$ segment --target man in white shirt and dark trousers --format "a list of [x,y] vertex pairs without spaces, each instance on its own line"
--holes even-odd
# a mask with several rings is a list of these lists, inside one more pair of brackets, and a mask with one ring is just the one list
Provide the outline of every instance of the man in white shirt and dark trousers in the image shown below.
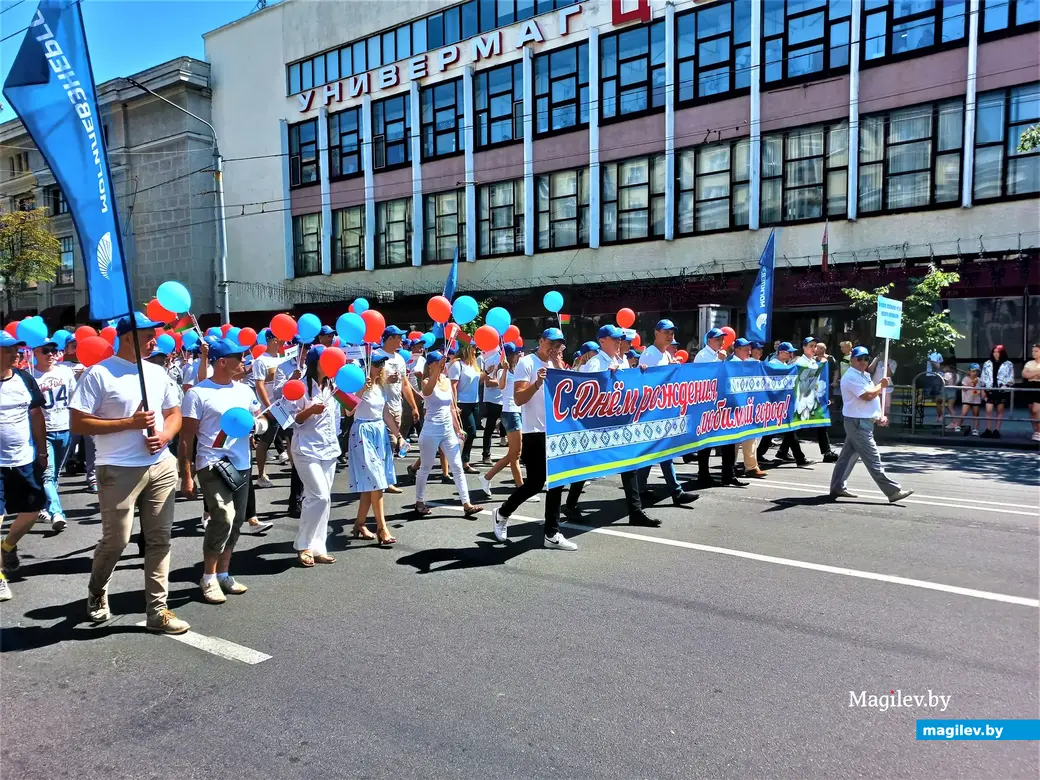
[[18,357],[18,348],[26,345],[0,330],[0,521],[7,512],[17,514],[0,546],[0,602],[13,597],[5,577],[21,568],[16,545],[37,520],[46,503],[43,478],[48,462],[44,400],[36,382],[29,373],[14,367]]
[[[546,428],[544,398],[544,384],[547,368],[562,366],[562,352],[566,342],[561,329],[548,327],[541,335],[537,351],[520,359],[514,371],[514,401],[522,407],[522,448],[521,458],[526,468],[526,481],[509,496],[502,506],[493,511],[493,534],[499,542],[507,542],[507,525],[509,518],[525,501],[540,492],[546,483]],[[559,518],[563,486],[547,490],[545,504],[544,547],[552,549],[572,551],[577,549],[577,545],[563,537],[559,530]]]
[[[174,634],[186,633],[190,626],[167,608],[170,541],[177,481],[177,461],[169,449],[170,440],[180,431],[181,421],[178,393],[163,368],[147,362],[138,367],[135,354],[149,355],[155,346],[155,328],[161,325],[138,312],[120,319],[116,326],[118,340],[116,354],[83,372],[70,403],[72,431],[95,437],[97,470],[102,534],[94,555],[88,591],[88,618],[97,623],[111,619],[107,596],[108,583],[130,538],[135,505],[139,506],[142,535],[146,544],[144,567],[148,630]],[[147,411],[141,393],[141,375],[147,392]]]
[[[711,487],[720,484],[725,486],[746,487],[747,483],[741,481],[736,478],[734,472],[736,457],[736,445],[729,444],[717,447],[722,461],[722,475],[721,483],[716,483],[710,473],[709,461],[711,448],[707,447],[697,452],[698,468],[698,487]],[[725,334],[718,328],[713,328],[706,334],[706,346],[699,351],[694,359],[694,363],[716,362],[725,359],[725,353],[722,349],[722,345]]]
[[888,424],[882,410],[881,397],[891,382],[886,375],[875,385],[866,369],[869,363],[869,351],[866,347],[858,346],[851,351],[851,368],[846,371],[840,382],[844,409],[845,441],[833,471],[830,486],[830,498],[857,498],[847,488],[848,477],[858,459],[862,459],[874,481],[893,504],[913,494],[912,490],[903,489],[885,473],[873,435],[874,423],[884,426]]

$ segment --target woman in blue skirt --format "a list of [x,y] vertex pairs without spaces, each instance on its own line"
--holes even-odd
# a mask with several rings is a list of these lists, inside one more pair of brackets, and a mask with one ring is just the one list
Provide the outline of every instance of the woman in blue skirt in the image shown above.
[[[384,366],[389,356],[378,350],[372,355],[369,379],[359,396],[359,402],[353,413],[354,420],[349,436],[350,491],[360,493],[357,516],[352,533],[353,537],[363,539],[377,539],[380,546],[390,546],[397,542],[386,526],[383,504],[383,492],[388,486],[396,484],[393,449],[389,435],[399,436],[398,426],[386,404],[383,388]],[[375,519],[377,532],[374,536],[365,526],[370,509]]]

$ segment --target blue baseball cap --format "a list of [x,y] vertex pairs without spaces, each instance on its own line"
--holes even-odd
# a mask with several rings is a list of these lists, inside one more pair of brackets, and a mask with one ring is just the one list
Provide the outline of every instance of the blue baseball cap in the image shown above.
[[633,329],[622,329],[622,339],[626,341],[630,342],[634,340],[636,336],[636,331]]
[[308,364],[318,361],[321,355],[327,347],[319,344],[312,347],[308,352],[306,356],[306,360]]
[[592,341],[589,341],[582,344],[578,351],[578,355],[583,355],[587,354],[591,352],[599,352],[600,350],[599,345]]
[[541,335],[541,338],[549,340],[553,342],[565,342],[566,340],[562,332],[559,328],[551,327],[544,330]]
[[[795,350],[793,345],[789,342],[784,341],[780,343],[777,348],[777,352],[784,352],[793,353]],[[865,349],[864,347],[859,349]]]
[[655,326],[655,330],[676,330],[676,327],[673,322],[669,319],[660,319]]
[[671,343],[671,346],[679,346],[679,342],[677,340],[673,339]]
[[270,328],[264,328],[263,333],[266,340],[277,339],[273,332]]
[[328,325],[322,325],[319,332],[319,335],[335,335],[336,333],[332,327]]
[[615,325],[610,324],[606,324],[599,329],[597,333],[597,339],[603,339],[607,338],[614,339],[622,339],[624,336],[622,329]]
[[751,347],[753,343],[745,338],[738,338],[733,342],[733,346],[736,348]]
[[764,343],[760,341],[752,341],[751,344],[752,348],[755,349],[763,350],[765,347]]
[[249,349],[228,338],[224,338],[217,341],[210,345],[208,356],[210,363],[218,359],[236,355],[240,355],[250,350]]
[[[443,361],[445,357],[444,353],[438,350],[434,350],[429,352],[426,359],[428,363],[439,362]],[[507,347],[514,345],[506,345]]]
[[391,337],[407,335],[407,332],[394,325],[390,325],[384,329],[382,338],[384,340]]
[[520,348],[516,345],[512,343],[508,343],[504,345],[504,351],[507,356],[513,355],[519,352]]
[[448,355],[451,356],[457,354],[459,348],[457,344],[455,344],[450,347],[447,351]]
[[707,333],[705,338],[708,339],[724,338],[725,334],[721,329],[717,328],[711,328]]
[[[977,370],[975,371],[981,370],[980,364],[976,363],[973,363],[969,365],[969,371],[972,370]],[[855,352],[855,350],[852,351]]]
[[0,331],[0,348],[17,347],[24,346],[26,345],[24,341],[19,340],[5,331]]
[[377,350],[372,353],[371,360],[372,365],[377,365],[382,363],[390,359],[390,355],[384,351],[380,350]]
[[[134,312],[133,316],[137,329],[153,329],[164,325],[164,323],[151,320],[141,312]],[[124,316],[116,323],[116,331],[118,336],[122,336],[133,331],[130,316]]]
[[633,349],[629,349],[625,354],[627,359],[628,358],[630,359],[639,357],[639,353]]
[[861,346],[857,346],[852,349],[850,356],[853,358],[862,358],[869,357],[869,351],[867,347]]
[[812,336],[808,336],[802,339],[802,345],[803,347],[815,342],[817,340]]

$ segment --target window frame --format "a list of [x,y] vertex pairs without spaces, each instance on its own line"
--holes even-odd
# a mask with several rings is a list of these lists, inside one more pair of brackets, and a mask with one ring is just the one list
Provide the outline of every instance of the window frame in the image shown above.
[[[322,275],[321,243],[321,212],[296,215],[292,216],[293,244],[293,256],[294,278]],[[305,255],[313,255],[316,260],[316,271],[301,271],[301,252]],[[305,249],[305,238],[312,235],[316,237],[316,249],[312,250]],[[314,231],[309,228],[309,222],[313,218]],[[305,220],[309,221],[306,225]]]
[[60,186],[55,186],[48,188],[48,204],[51,218],[69,214],[69,205]]
[[[591,174],[588,166],[544,173],[535,176],[535,234],[534,241],[536,253],[588,247],[590,242],[591,222],[590,196]],[[576,243],[560,246],[555,243],[554,225],[571,221],[575,222]],[[575,195],[553,196],[553,177],[572,173],[575,177]],[[575,218],[553,219],[553,202],[573,197],[575,201]],[[545,214],[548,222],[548,246],[542,246],[540,224],[541,214]],[[543,209],[540,181],[544,179],[547,183],[547,195]],[[585,203],[581,203],[582,185],[583,178],[585,184],[584,188],[589,197]],[[585,236],[583,241],[582,230],[583,223]]]
[[[750,94],[750,26],[747,31],[748,41],[737,41],[736,3],[731,0],[723,0],[719,2],[692,8],[676,15],[674,31],[676,59],[675,74],[675,103],[678,108],[709,103]],[[729,53],[727,58],[703,69],[707,71],[715,71],[727,66],[729,72],[730,88],[725,91],[706,95],[698,94],[701,73],[699,51],[700,45],[724,38],[728,40]],[[730,29],[726,32],[713,34],[701,39],[698,34],[699,26],[697,20],[701,13],[714,10],[728,4],[730,11]],[[692,17],[694,21],[694,55],[683,56],[680,51],[679,32],[684,20]],[[737,86],[737,49],[748,49],[749,62],[748,71],[748,86]],[[687,63],[692,63],[693,73],[690,83],[693,89],[693,96],[682,98],[682,68]]]
[[[1012,127],[1030,127],[1038,123],[1040,118],[1011,122],[1012,93],[1018,89],[1032,88],[1040,92],[1040,81],[994,90],[989,90],[978,95],[976,102],[976,117],[975,140],[973,150],[973,166],[976,176],[972,189],[972,203],[990,203],[1038,197],[1040,191],[1023,192],[1008,194],[1009,163],[1012,158],[1023,159],[1040,157],[1040,146],[1028,152],[1018,152],[1013,155],[1008,155],[1008,145]],[[998,148],[1003,149],[1000,164],[999,195],[983,197],[976,196],[977,173],[978,169],[977,158],[979,149]],[[1000,94],[1002,93],[1003,118],[1001,129],[1001,141],[979,143],[978,123],[980,111],[988,96]],[[962,159],[962,177],[961,182],[963,185],[963,156]]]
[[[332,210],[333,229],[331,249],[331,273],[347,273],[365,270],[365,233],[366,225],[364,204]],[[355,231],[358,235],[358,262],[356,266],[344,261],[346,247],[343,243],[343,236],[348,231]],[[360,217],[357,227],[347,227],[344,221],[348,214],[356,214]],[[352,244],[349,248],[354,248]]]
[[[475,151],[491,149],[522,142],[523,138],[523,62],[519,61],[482,70],[474,73],[473,87],[474,121],[474,143]],[[491,72],[511,69],[509,93],[512,97],[512,112],[509,120],[512,124],[512,139],[491,142],[492,127],[507,120],[504,116],[492,116],[492,105],[494,98],[507,94],[506,89],[491,93]],[[481,133],[482,123],[486,124],[488,143],[481,143]],[[480,108],[479,96],[482,89],[486,96],[487,108]],[[517,76],[519,72],[519,97],[517,97]]]
[[[791,13],[787,4],[783,4],[783,31],[778,34],[765,35],[765,9],[763,13],[763,31],[761,51],[761,84],[763,89],[777,89],[847,73],[850,67],[852,31],[852,2],[848,2],[848,14],[831,16],[835,0],[823,0],[820,6]],[[795,57],[817,45],[822,45],[822,66],[820,70],[791,76],[788,69],[793,45]],[[823,35],[791,45],[791,22],[807,18],[823,13]],[[845,65],[832,65],[832,31],[843,24],[847,26],[846,61]],[[770,44],[779,40],[782,46],[781,77],[774,80],[767,80],[768,71],[766,53]]]
[[[432,265],[450,263],[454,257],[454,249],[450,258],[438,258],[438,243],[441,238],[449,237],[449,233],[440,233],[440,218],[454,216],[456,223],[455,234],[456,246],[460,261],[466,258],[466,205],[465,188],[458,189],[424,194],[423,199],[424,216],[423,225],[423,265]],[[437,214],[441,199],[454,193],[456,206],[454,213]]]
[[[750,217],[750,183],[751,151],[750,138],[746,136],[739,138],[676,150],[676,169],[674,217],[675,221],[675,235],[680,236],[692,236],[735,231],[749,229]],[[722,171],[701,172],[698,155],[704,150],[724,146],[729,147],[728,184],[728,192],[725,198],[717,197],[700,199],[697,195],[699,181],[705,177],[719,175]],[[728,201],[728,227],[697,230],[697,206],[702,203],[718,202],[724,199]],[[747,191],[748,224],[736,225],[734,208],[735,200],[734,193],[737,187],[745,187]],[[682,186],[682,159],[685,154],[692,154],[694,159],[693,185],[689,189]],[[691,230],[682,230],[682,202],[684,193],[692,193]],[[734,163],[737,150],[742,144],[745,148],[748,162],[746,178],[739,178]]]
[[[933,9],[903,16],[896,23],[891,0],[879,8],[868,8],[866,0],[861,14],[860,47],[860,69],[901,61],[968,45],[968,32],[969,0],[964,0],[961,36],[951,41],[943,42],[942,35],[944,18],[942,10],[945,6],[941,0],[936,0]],[[894,24],[905,25],[930,18],[933,22],[933,43],[923,47],[893,54],[891,45]],[[870,48],[868,36],[868,23],[870,18],[880,17],[885,20],[885,36],[883,52],[880,56],[868,59]]]
[[[374,172],[383,172],[403,168],[411,165],[411,132],[413,119],[410,109],[410,92],[404,92],[376,101],[372,101],[372,142],[373,168]],[[386,119],[386,105],[400,101],[403,106],[403,120],[395,119],[388,123]],[[386,126],[400,123],[404,125],[403,140],[397,140],[387,143],[386,138]],[[387,156],[392,147],[402,147],[404,151],[404,158],[403,162],[387,164]],[[383,166],[378,165],[378,155],[380,151],[379,143],[382,143]],[[380,113],[378,125],[377,123],[377,107]]]
[[[464,80],[460,77],[420,88],[419,94],[420,110],[420,152],[422,161],[442,159],[465,154]],[[452,107],[437,108],[436,100],[438,91],[443,91],[447,86],[452,86]],[[453,125],[451,129],[438,129],[437,115],[449,111],[453,114]],[[437,152],[438,139],[451,135],[454,140],[454,149],[446,152]],[[427,104],[429,102],[430,118],[426,118]]]
[[1014,35],[1019,35],[1040,30],[1040,20],[1031,22],[1019,23],[1017,19],[1020,0],[1005,0],[1008,4],[1008,26],[987,32],[985,27],[987,8],[994,0],[980,0],[979,37],[980,42],[985,41],[997,40]]
[[[526,239],[525,228],[525,201],[524,180],[520,178],[501,182],[493,182],[480,185],[477,190],[477,245],[476,249],[478,258],[503,257],[524,254]],[[494,206],[490,199],[491,187],[503,187],[511,184],[512,198],[508,206]],[[495,237],[507,231],[512,234],[511,249],[507,251],[495,251]],[[512,226],[508,228],[495,228],[495,212],[510,209]],[[482,248],[485,244],[482,237],[487,232],[486,251]],[[483,217],[486,205],[487,217]],[[519,201],[519,211],[516,205]]]
[[[318,135],[317,116],[289,126],[288,131],[289,153],[288,161],[289,169],[290,189],[296,189],[320,184],[321,177],[320,168],[320,156],[318,152]],[[301,128],[310,124],[313,128],[314,140],[305,142],[300,141]],[[310,147],[313,146],[313,162],[304,163],[304,147]],[[304,168],[314,168],[314,178],[310,181],[303,181],[303,174]],[[294,178],[294,161],[296,166]]]
[[[662,48],[665,20],[659,19],[643,25],[630,27],[608,35],[601,36],[599,46],[600,77],[597,92],[600,108],[599,125],[604,125],[639,118],[664,111],[666,83],[662,81],[660,106],[654,104],[654,75],[658,72],[664,75],[667,62],[652,65],[655,30],[659,28],[662,34]],[[638,111],[622,113],[622,92],[621,77],[622,65],[646,58],[646,79],[628,85],[623,89],[630,90],[639,87],[646,88],[647,107]],[[618,46],[621,36],[640,30],[645,31],[647,38],[647,53],[633,56],[622,59]],[[604,49],[613,42],[615,66],[613,75],[605,76],[604,57]],[[613,114],[608,117],[606,112],[607,100],[604,96],[605,86],[612,81],[614,85]]]
[[[543,138],[587,128],[589,123],[588,104],[591,93],[589,77],[589,45],[588,40],[574,44],[546,51],[538,54],[533,58],[532,67],[534,111],[533,120],[534,138]],[[553,76],[552,58],[573,49],[575,53],[575,67],[573,71]],[[555,109],[572,107],[576,120],[575,124],[553,129],[551,120]],[[575,97],[557,101],[553,100],[553,85],[574,78],[575,88]],[[540,61],[545,63],[547,88],[545,92],[538,92],[538,69]],[[539,121],[543,110],[539,107],[543,100],[546,107],[546,130],[539,130]],[[584,52],[584,82],[582,78],[583,50]],[[581,117],[584,105],[584,119]],[[581,99],[584,90],[585,100]]]
[[[328,115],[329,171],[329,177],[331,181],[353,178],[364,175],[364,157],[363,150],[364,146],[362,106],[355,106]],[[345,134],[342,129],[342,118],[350,114],[354,114],[356,123],[356,130],[349,131]],[[354,151],[344,152],[343,136],[356,135],[356,142]],[[349,173],[343,173],[343,162],[344,158],[356,158],[357,164],[356,170]],[[333,143],[333,138],[338,138],[340,143]]]
[[[659,234],[654,232],[654,215],[655,203],[659,203],[664,221],[666,221],[665,206],[665,193],[668,183],[666,177],[665,154],[662,152],[606,162],[600,165],[601,210],[600,229],[600,245],[620,245],[658,240],[664,240],[666,225],[662,224]],[[623,214],[639,212],[645,209],[639,208],[621,209],[622,191],[643,186],[647,188],[647,235],[625,238],[616,238]],[[646,160],[648,177],[646,184],[621,184],[617,179],[618,170],[622,165]],[[608,204],[615,204],[615,239],[604,239]],[[616,193],[614,198],[609,199],[603,195],[604,191],[603,180],[612,165],[614,169]],[[660,192],[654,192],[654,181],[660,164],[663,184]]]
[[[54,288],[65,288],[74,287],[75,281],[75,241],[73,236],[64,236],[59,237],[60,249],[60,262],[56,272]],[[66,265],[66,256],[68,256],[68,262]]]
[[[407,197],[376,202],[376,227],[374,268],[378,269],[387,268],[404,268],[412,266],[412,236],[413,228],[412,197]],[[385,262],[388,255],[388,249],[391,244],[404,244],[404,262],[392,264]],[[403,203],[405,211],[404,220],[387,220],[390,205],[399,202]],[[389,225],[404,223],[405,239],[389,239]]]
[[[848,120],[838,122],[820,123],[785,129],[781,132],[763,134],[761,148],[764,155],[767,139],[779,137],[781,146],[780,174],[766,177],[764,161],[760,168],[762,191],[759,207],[759,221],[762,226],[780,226],[805,224],[822,221],[846,219],[848,214],[848,174],[850,147]],[[786,215],[789,202],[789,192],[796,192],[820,188],[821,215],[789,219]],[[788,139],[793,133],[823,131],[823,149],[821,155],[806,155],[798,157],[790,157],[788,151]],[[788,164],[820,159],[822,174],[820,184],[788,184]],[[835,214],[828,211],[829,195],[829,174],[845,171],[845,189],[844,208]],[[765,183],[780,181],[780,220],[767,220],[764,215],[765,197]],[[845,165],[829,165],[831,137],[833,131],[844,128],[846,139]]]

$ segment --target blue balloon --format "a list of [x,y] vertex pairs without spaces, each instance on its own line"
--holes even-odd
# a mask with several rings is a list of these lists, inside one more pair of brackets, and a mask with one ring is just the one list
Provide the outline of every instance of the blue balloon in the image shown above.
[[230,327],[225,337],[238,344],[239,342],[239,335],[241,331],[241,328],[235,327]]
[[170,335],[164,333],[156,338],[156,349],[164,354],[168,355],[175,350],[176,344],[175,339]]
[[411,360],[412,356],[410,350],[402,348],[398,350],[398,354],[407,362],[407,361]]
[[455,322],[460,325],[465,325],[475,319],[479,312],[479,307],[475,299],[470,296],[463,295],[454,301],[452,307],[452,316]]
[[549,312],[557,313],[563,308],[564,302],[562,294],[554,290],[546,293],[543,298],[543,305]]
[[355,393],[361,390],[365,386],[366,378],[364,371],[357,363],[349,363],[340,368],[335,377],[335,383],[338,389],[346,393]]
[[428,349],[432,348],[436,340],[436,338],[432,332],[427,332],[422,335],[421,340],[425,348]]
[[220,424],[221,428],[228,437],[235,438],[242,438],[249,435],[254,426],[254,419],[252,414],[245,408],[238,407],[229,409],[222,414]]
[[63,349],[66,347],[68,340],[72,338],[72,334],[64,329],[59,329],[53,334],[51,338],[56,344],[59,349]]
[[359,315],[363,313],[369,309],[370,305],[367,299],[358,297],[353,304],[354,309],[354,313]]
[[363,318],[359,314],[347,312],[339,317],[336,324],[336,331],[344,343],[358,345],[363,343],[366,329],[366,324]]
[[212,327],[207,329],[205,333],[206,338],[213,337],[217,339],[223,338],[223,335],[219,327]]
[[502,337],[511,324],[511,316],[507,310],[501,307],[494,307],[488,311],[485,317],[485,323],[491,326],[498,332]]
[[20,341],[24,341],[28,347],[34,349],[45,343],[48,339],[48,329],[43,319],[38,316],[34,316],[22,320],[18,325],[16,331],[16,338]]
[[306,313],[299,317],[298,324],[297,338],[304,343],[312,343],[320,331],[322,325],[320,319],[315,315],[311,313]]
[[182,338],[182,342],[185,347],[190,350],[194,348],[199,342],[200,338],[198,334],[195,330],[184,331]]
[[266,334],[267,332],[267,328],[264,328],[257,332],[257,344],[266,346],[267,342],[267,338]]
[[190,311],[191,305],[191,295],[184,285],[175,281],[168,281],[163,283],[157,288],[156,297],[160,304],[169,311],[180,314]]

